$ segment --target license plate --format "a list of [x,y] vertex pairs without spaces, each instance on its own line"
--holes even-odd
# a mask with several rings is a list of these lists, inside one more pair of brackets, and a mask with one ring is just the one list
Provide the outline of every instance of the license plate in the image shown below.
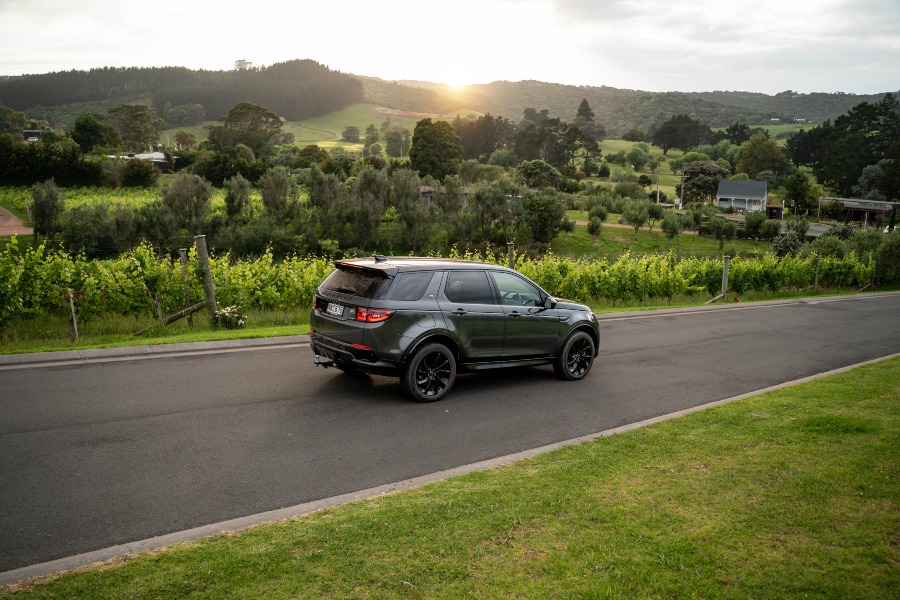
[[327,313],[338,317],[343,316],[344,306],[339,304],[333,303],[329,303],[326,310]]

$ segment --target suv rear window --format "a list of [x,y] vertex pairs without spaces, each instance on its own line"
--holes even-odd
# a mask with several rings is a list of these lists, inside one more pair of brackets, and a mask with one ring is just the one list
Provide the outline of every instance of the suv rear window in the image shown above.
[[356,268],[339,265],[323,282],[320,287],[326,290],[370,299],[375,298],[383,283],[388,280],[387,276],[381,272],[362,268]]
[[391,296],[391,300],[406,301],[416,301],[421,299],[424,295],[431,281],[434,274],[433,272],[409,272],[398,275],[394,290]]

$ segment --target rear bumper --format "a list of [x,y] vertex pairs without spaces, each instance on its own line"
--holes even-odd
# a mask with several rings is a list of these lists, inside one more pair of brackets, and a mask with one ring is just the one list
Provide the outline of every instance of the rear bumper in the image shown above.
[[390,375],[397,375],[400,370],[400,365],[394,362],[380,359],[373,350],[357,347],[317,333],[310,334],[311,348],[316,359],[316,364],[324,366],[338,366],[352,369],[367,373]]

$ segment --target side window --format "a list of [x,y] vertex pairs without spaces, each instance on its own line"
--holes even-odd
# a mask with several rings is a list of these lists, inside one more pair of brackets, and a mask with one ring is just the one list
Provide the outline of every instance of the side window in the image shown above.
[[450,271],[444,293],[451,302],[464,304],[495,304],[493,296],[485,271]]
[[424,295],[432,279],[433,272],[412,272],[399,274],[393,291],[391,296],[391,300],[406,301],[416,301],[421,299]]
[[503,272],[496,272],[491,274],[497,286],[501,299],[501,303],[505,305],[528,306],[537,306],[541,305],[542,297],[540,290],[530,283],[515,275]]

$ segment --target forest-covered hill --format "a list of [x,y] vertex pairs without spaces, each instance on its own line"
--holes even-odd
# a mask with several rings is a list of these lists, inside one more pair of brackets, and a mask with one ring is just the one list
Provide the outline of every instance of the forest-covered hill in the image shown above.
[[789,90],[775,95],[734,91],[692,92],[650,92],[609,87],[575,86],[529,80],[472,85],[460,90],[445,85],[421,81],[389,81],[334,71],[312,60],[295,60],[266,67],[224,71],[191,70],[178,67],[152,68],[108,68],[0,78],[0,103],[51,123],[62,122],[71,125],[76,114],[93,110],[101,112],[117,103],[138,101],[151,104],[161,116],[165,105],[201,104],[208,118],[216,119],[242,100],[260,104],[293,121],[324,115],[357,102],[368,102],[399,110],[435,114],[451,114],[464,107],[518,121],[526,108],[547,109],[550,116],[572,121],[582,98],[586,100],[609,135],[618,136],[633,128],[651,132],[655,124],[682,112],[713,127],[723,127],[736,121],[757,125],[776,118],[786,121],[801,119],[816,123],[835,118],[861,102],[878,102],[885,94],[797,93]]
[[153,105],[159,115],[166,105],[201,104],[210,119],[225,115],[237,102],[248,101],[265,106],[288,120],[299,120],[325,114],[363,100],[363,85],[358,77],[334,71],[312,60],[294,60],[266,67],[224,71],[191,70],[178,67],[146,68],[99,68],[88,71],[74,71],[0,78],[0,102],[12,109],[25,112],[34,118],[46,118],[39,113],[46,108],[85,103],[105,105],[142,100]]

